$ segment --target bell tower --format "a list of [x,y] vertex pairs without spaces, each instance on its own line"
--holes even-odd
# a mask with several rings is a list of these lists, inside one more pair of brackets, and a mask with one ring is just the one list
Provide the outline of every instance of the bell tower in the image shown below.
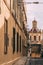
[[32,24],[32,28],[35,29],[37,29],[37,21],[35,20],[33,20]]

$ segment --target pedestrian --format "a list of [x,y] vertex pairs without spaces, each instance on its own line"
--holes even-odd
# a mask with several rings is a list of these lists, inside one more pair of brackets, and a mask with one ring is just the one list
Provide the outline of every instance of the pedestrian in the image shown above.
[[28,50],[28,57],[30,57],[30,50]]

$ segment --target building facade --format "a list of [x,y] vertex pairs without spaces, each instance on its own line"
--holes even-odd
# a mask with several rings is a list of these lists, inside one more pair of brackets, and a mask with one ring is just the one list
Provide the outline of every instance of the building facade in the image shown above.
[[[24,1],[22,0],[0,0],[0,65],[5,63],[5,64],[10,61],[14,60],[16,58],[21,57],[19,56],[23,55],[23,48],[27,41],[27,34],[26,25],[27,21],[26,16],[24,5],[24,3],[20,3]],[[10,63],[9,65],[11,65]]]
[[31,57],[40,57],[41,56],[40,51],[41,53],[41,41],[42,39],[41,34],[41,30],[39,30],[37,26],[37,22],[38,21],[34,20],[32,22],[32,28],[29,32],[29,36],[31,47]]

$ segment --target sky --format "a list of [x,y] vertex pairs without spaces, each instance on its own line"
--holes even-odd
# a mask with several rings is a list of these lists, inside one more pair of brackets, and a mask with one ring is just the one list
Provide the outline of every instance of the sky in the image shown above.
[[[39,29],[43,29],[43,4],[29,4],[25,3],[26,9],[27,22],[27,28],[30,28],[31,30],[32,26],[32,21],[35,19],[37,21],[37,25]],[[38,1],[39,2],[43,2],[43,0],[23,0],[26,2],[34,2]]]

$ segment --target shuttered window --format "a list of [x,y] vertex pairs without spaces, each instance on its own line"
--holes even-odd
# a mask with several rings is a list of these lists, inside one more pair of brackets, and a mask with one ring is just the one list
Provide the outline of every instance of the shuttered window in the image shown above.
[[17,53],[19,49],[19,35],[17,31]]
[[36,41],[36,36],[34,36],[34,40]]
[[21,35],[20,37],[20,53],[21,51]]
[[4,30],[4,54],[7,54],[8,50],[9,41],[8,34],[8,22],[5,18]]
[[15,51],[15,28],[13,28],[13,55]]

